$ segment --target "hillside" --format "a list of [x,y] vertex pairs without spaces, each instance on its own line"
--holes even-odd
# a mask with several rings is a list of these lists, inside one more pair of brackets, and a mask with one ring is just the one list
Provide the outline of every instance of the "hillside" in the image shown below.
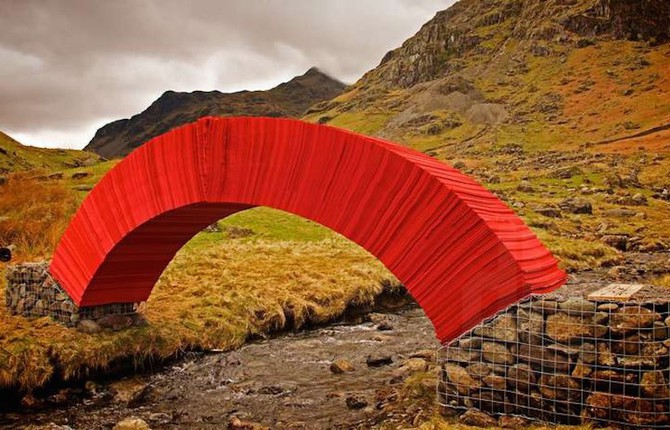
[[99,156],[93,153],[76,150],[52,149],[39,148],[23,145],[4,133],[0,132],[0,175],[9,173],[36,169],[49,171],[86,166],[91,166],[99,161]]
[[85,149],[93,151],[105,157],[124,156],[150,139],[181,125],[192,122],[203,116],[226,116],[237,115],[283,117],[299,117],[311,106],[322,101],[332,99],[345,89],[345,85],[321,72],[316,68],[311,68],[306,73],[267,91],[242,91],[233,93],[209,92],[197,91],[189,93],[167,91],[144,111],[128,119],[117,120],[100,128]]
[[496,136],[498,143],[531,143],[556,150],[555,144],[574,147],[588,143],[592,146],[670,124],[670,110],[667,101],[670,96],[670,49],[667,43],[670,24],[670,3],[662,1],[578,0],[521,1],[517,0],[462,0],[447,10],[440,12],[399,48],[386,54],[378,67],[369,72],[347,92],[334,100],[317,106],[307,117],[333,124],[360,128],[428,147],[432,144],[458,143],[466,137],[481,142]]
[[670,231],[663,227],[667,217],[670,183],[670,72],[670,3],[661,0],[637,1],[612,0],[462,0],[438,14],[400,47],[386,54],[380,64],[336,99],[314,106],[306,115],[306,119],[385,137],[449,162],[480,180],[514,208],[565,263],[582,268],[616,264],[630,252],[655,252],[669,249]]

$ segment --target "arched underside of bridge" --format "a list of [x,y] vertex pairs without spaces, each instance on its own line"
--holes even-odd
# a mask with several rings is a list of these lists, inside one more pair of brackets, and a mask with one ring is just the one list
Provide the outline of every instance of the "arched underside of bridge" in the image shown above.
[[56,249],[49,271],[79,306],[144,301],[172,257],[192,236],[218,219],[255,206],[268,206],[308,218],[344,235],[376,256],[408,289],[432,322],[440,341],[448,341],[490,315],[531,293],[547,292],[565,283],[565,276],[548,250],[508,207],[480,185],[457,170],[423,154],[389,142],[330,127],[311,124],[295,120],[245,117],[237,118],[205,118],[155,138],[138,149],[111,170],[91,192],[74,217]]

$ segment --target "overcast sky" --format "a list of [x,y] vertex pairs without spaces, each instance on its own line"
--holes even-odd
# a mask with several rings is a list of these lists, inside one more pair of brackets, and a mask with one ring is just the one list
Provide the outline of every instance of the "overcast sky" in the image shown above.
[[38,146],[80,148],[85,146],[99,127],[112,120],[128,117],[143,110],[166,90],[186,91],[215,89],[226,92],[247,89],[268,89],[315,66],[347,83],[353,83],[366,71],[376,66],[387,51],[398,46],[438,11],[446,8],[456,0],[111,0],[66,0],[60,1],[0,0],[0,129],[23,143]]

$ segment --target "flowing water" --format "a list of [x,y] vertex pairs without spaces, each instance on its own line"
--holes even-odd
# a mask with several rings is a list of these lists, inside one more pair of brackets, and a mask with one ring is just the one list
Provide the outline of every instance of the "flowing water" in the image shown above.
[[[94,429],[111,428],[119,421],[130,416],[142,418],[154,429],[191,428],[226,428],[233,417],[263,424],[272,428],[349,428],[363,425],[375,412],[375,393],[397,382],[398,367],[416,351],[438,348],[432,326],[419,308],[412,306],[395,313],[370,315],[373,320],[356,324],[338,324],[301,332],[284,334],[274,338],[252,342],[235,351],[222,353],[193,353],[178,362],[152,373],[133,377],[126,381],[90,383],[62,404],[35,411],[16,411],[0,415],[0,424],[15,429],[30,424],[45,425],[51,423],[70,426],[75,429]],[[344,359],[353,364],[355,371],[338,374],[331,373],[330,366],[334,359]],[[366,362],[369,357],[391,357],[392,363],[371,368]]]

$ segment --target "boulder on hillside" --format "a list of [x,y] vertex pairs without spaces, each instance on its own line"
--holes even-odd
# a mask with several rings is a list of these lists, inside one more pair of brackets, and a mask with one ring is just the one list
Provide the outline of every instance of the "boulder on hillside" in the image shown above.
[[534,190],[533,186],[532,185],[528,180],[523,180],[518,184],[517,189],[517,191],[524,192],[533,192]]
[[593,211],[591,202],[585,199],[579,198],[569,198],[560,202],[559,206],[563,211],[574,214],[592,214]]
[[542,207],[536,208],[533,210],[537,213],[546,217],[555,218],[562,218],[562,214],[560,209],[552,207],[546,206],[548,207]]
[[628,247],[628,239],[629,239],[627,235],[604,235],[601,239],[604,243],[614,248],[622,251],[626,251]]

